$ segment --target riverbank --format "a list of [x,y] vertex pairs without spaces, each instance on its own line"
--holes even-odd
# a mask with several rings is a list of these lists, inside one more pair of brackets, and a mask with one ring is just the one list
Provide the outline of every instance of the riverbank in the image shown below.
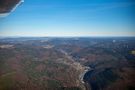
[[85,67],[87,66],[83,67],[86,68],[84,70],[79,76],[81,83],[85,84],[83,83],[85,83],[83,79],[85,74],[90,70],[90,67]]

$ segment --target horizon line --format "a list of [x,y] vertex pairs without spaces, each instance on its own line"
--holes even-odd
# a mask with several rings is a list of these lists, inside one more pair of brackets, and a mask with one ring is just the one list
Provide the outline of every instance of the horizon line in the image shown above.
[[115,37],[113,38],[118,37],[135,37],[135,36],[0,36],[0,38],[83,38],[96,37]]

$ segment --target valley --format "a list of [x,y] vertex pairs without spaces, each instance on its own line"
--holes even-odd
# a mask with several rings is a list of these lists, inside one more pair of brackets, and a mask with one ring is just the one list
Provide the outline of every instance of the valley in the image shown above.
[[35,37],[23,37],[19,38],[0,38],[0,90],[115,90],[135,90],[135,57],[134,53],[135,47],[135,37],[113,37],[103,38],[89,37],[83,38],[85,37],[75,38],[58,38],[54,37],[54,38],[43,37],[39,38]]

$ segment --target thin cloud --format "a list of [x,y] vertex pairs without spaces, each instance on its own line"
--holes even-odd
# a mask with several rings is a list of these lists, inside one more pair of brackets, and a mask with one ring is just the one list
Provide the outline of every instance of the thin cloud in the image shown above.
[[114,7],[112,8],[121,7],[126,7],[135,5],[134,1],[132,4],[131,2],[127,3],[123,2],[125,3],[104,3],[100,4],[96,3],[84,4],[79,4],[71,5],[73,4],[68,4],[64,5],[66,4],[52,5],[54,4],[46,5],[47,4],[39,5],[30,5],[30,7],[44,8],[73,8],[86,7],[106,7],[104,6],[109,7]]
[[111,4],[103,4],[99,5],[99,7],[98,8],[89,10],[90,11],[97,11],[110,9],[121,8],[130,7],[131,6],[135,6],[135,3],[115,3]]
[[[106,3],[102,4],[87,4],[84,6],[82,7],[86,7],[88,8],[77,9],[72,11],[77,11],[90,12],[95,12],[104,10],[113,9],[121,8],[132,7],[134,6],[135,8],[135,3]],[[80,6],[81,5],[77,6],[77,5],[73,7],[77,7],[76,8]]]

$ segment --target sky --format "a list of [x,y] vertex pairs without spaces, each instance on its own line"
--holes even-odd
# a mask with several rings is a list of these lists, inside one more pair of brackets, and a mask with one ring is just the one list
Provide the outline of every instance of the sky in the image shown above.
[[45,36],[96,36],[135,36],[135,0],[24,0],[24,2],[13,12],[8,16],[3,18],[0,18],[0,36],[40,36],[38,37]]

